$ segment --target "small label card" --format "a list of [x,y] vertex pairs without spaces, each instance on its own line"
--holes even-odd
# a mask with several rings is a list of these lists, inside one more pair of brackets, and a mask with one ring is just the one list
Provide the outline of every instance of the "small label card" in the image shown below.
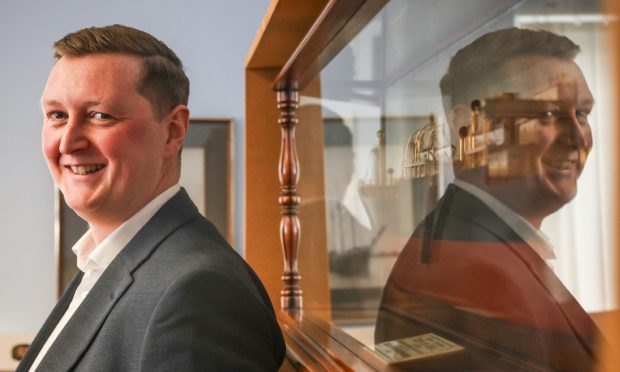
[[375,350],[388,364],[392,364],[446,354],[464,350],[464,348],[444,338],[432,333],[396,340],[384,342],[375,346]]

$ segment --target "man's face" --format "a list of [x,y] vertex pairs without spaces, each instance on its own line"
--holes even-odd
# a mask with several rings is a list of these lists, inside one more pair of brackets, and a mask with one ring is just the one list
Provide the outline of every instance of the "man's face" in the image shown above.
[[594,102],[590,91],[581,71],[574,62],[555,58],[532,56],[514,59],[504,67],[504,71],[509,74],[502,87],[503,91],[518,93],[520,98],[541,100],[550,104],[540,112],[540,117],[529,121],[521,127],[520,132],[527,156],[524,157],[525,167],[524,191],[539,198],[541,203],[553,204],[555,209],[565,204],[575,196],[577,191],[577,180],[583,169],[585,158],[592,146],[592,134],[588,119]]
[[149,201],[162,191],[162,184],[168,176],[171,155],[166,152],[167,128],[156,117],[150,102],[137,91],[137,83],[142,63],[138,57],[116,54],[94,54],[85,56],[66,56],[61,58],[52,69],[42,98],[44,121],[42,132],[43,151],[49,168],[56,184],[62,192],[68,205],[90,223],[115,228],[136,212]]
[[[519,128],[521,138],[518,152],[514,152],[510,169],[520,176],[508,180],[494,180],[490,178],[484,187],[505,203],[522,214],[531,213],[544,217],[558,209],[571,200],[577,193],[577,180],[583,169],[586,156],[592,146],[592,135],[588,117],[593,105],[593,98],[581,71],[574,62],[550,57],[534,56],[524,56],[512,60],[502,67],[501,79],[486,89],[483,99],[492,98],[501,93],[516,93],[519,99],[536,100],[535,109],[527,113],[528,118],[517,119],[522,124]],[[470,111],[465,105],[458,105],[452,111],[454,123],[459,127],[466,124],[469,119]],[[558,89],[558,82],[566,89]]]

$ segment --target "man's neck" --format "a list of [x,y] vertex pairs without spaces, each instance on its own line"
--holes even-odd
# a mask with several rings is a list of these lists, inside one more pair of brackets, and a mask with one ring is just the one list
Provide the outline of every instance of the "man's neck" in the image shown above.
[[540,202],[540,198],[525,193],[523,189],[514,183],[508,181],[491,185],[488,184],[485,177],[479,173],[471,173],[466,175],[459,175],[459,179],[477,187],[491,195],[513,211],[519,215],[533,226],[540,230],[543,221],[546,217],[556,211],[559,208],[551,208],[551,206]]
[[[160,198],[164,197],[166,200],[173,196],[180,187],[178,181],[159,189],[153,194],[155,195],[137,206],[130,215],[122,216],[117,215],[110,219],[100,218],[88,220],[91,233],[95,246],[99,244],[126,222],[134,218],[148,206]],[[159,201],[156,204],[164,204]]]
[[89,224],[92,237],[95,244],[91,249],[98,245],[122,224],[122,223],[108,225],[99,223],[100,224]]

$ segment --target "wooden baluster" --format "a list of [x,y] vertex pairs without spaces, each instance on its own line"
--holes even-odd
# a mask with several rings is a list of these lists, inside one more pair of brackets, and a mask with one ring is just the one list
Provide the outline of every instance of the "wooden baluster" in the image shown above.
[[296,146],[295,135],[295,128],[298,122],[296,115],[299,101],[299,92],[293,88],[277,90],[277,106],[280,111],[278,122],[281,127],[281,147],[279,163],[279,177],[281,188],[279,203],[281,207],[280,238],[284,259],[284,271],[282,277],[285,286],[281,291],[281,309],[288,311],[302,310],[302,292],[298,284],[301,277],[298,271],[298,250],[301,231],[298,210],[301,200],[297,190],[297,186],[299,179],[299,163]]

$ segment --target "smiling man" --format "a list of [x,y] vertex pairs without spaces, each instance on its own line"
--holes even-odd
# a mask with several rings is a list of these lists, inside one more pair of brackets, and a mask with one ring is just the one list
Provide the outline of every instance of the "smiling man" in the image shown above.
[[594,100],[582,73],[573,60],[580,49],[571,40],[549,32],[511,28],[485,34],[459,51],[453,58],[440,84],[446,110],[456,138],[460,138],[460,158],[455,163],[455,180],[448,187],[436,207],[415,231],[399,256],[384,290],[375,336],[377,343],[434,332],[465,348],[459,357],[446,362],[447,370],[540,370],[591,371],[597,364],[596,345],[600,338],[598,330],[588,315],[549,268],[555,257],[553,247],[540,229],[542,220],[575,198],[577,183],[592,145],[592,134],[588,119]]
[[165,44],[146,33],[129,27],[115,25],[106,27],[85,29],[69,34],[54,44],[56,63],[52,69],[41,101],[44,118],[42,134],[43,150],[50,172],[69,206],[89,224],[90,229],[74,246],[79,272],[45,323],[19,366],[18,371],[129,371],[276,370],[283,360],[284,344],[270,301],[260,281],[239,255],[228,245],[212,224],[200,215],[184,190],[178,185],[180,174],[180,153],[187,130],[189,83],[179,59]]

